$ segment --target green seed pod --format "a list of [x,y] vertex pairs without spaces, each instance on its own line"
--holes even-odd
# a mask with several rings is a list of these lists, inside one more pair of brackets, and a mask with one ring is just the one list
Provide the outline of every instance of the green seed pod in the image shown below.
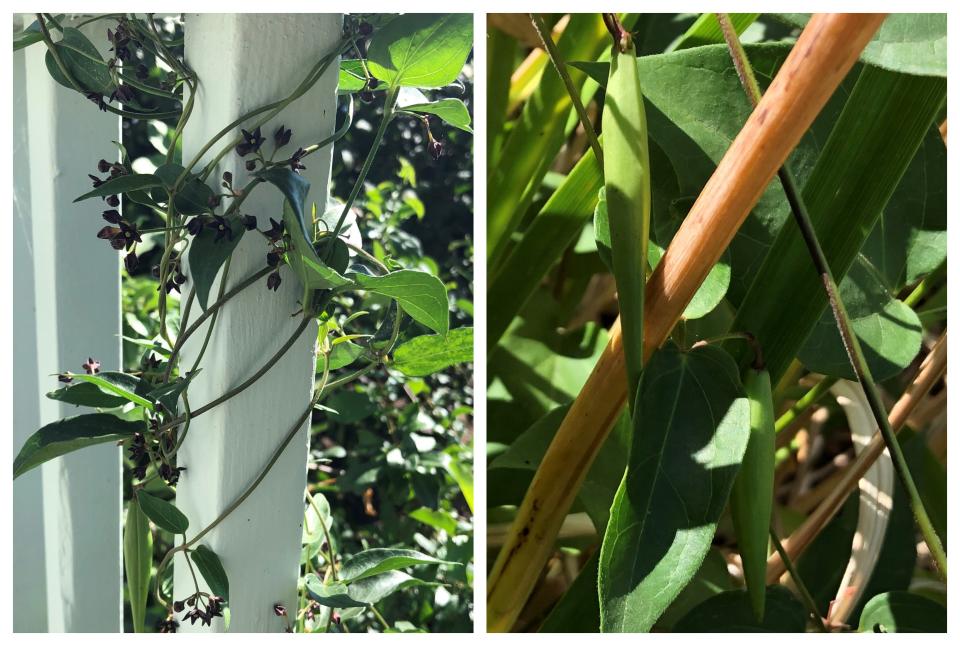
[[635,48],[628,38],[622,49],[618,44],[613,47],[602,122],[604,136],[603,151],[603,164],[611,243],[613,271],[617,286],[627,370],[629,399],[631,403],[638,384],[642,367],[644,291],[651,203],[649,165],[646,120]]
[[772,512],[775,450],[775,422],[769,372],[749,367],[744,380],[744,388],[750,404],[751,429],[748,443],[739,472],[732,489],[730,501],[731,512],[744,570],[744,576],[753,610],[758,622],[763,622],[766,591],[766,563],[768,554],[769,532]]

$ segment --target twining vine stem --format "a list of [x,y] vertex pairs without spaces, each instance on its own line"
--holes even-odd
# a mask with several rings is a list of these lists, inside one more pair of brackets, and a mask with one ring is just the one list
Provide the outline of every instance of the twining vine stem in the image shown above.
[[[939,575],[945,581],[947,577],[947,564],[946,555],[939,537],[927,513],[895,433],[891,426],[879,392],[863,354],[859,341],[853,330],[828,262],[817,237],[811,220],[792,174],[786,166],[782,166],[778,173],[793,214],[817,271],[820,275],[843,342],[855,374],[863,389],[884,441],[889,451],[897,474],[908,496],[917,525],[929,549]],[[727,14],[716,14],[726,41],[739,77],[751,103],[755,106],[759,103],[761,92],[745,51]]]

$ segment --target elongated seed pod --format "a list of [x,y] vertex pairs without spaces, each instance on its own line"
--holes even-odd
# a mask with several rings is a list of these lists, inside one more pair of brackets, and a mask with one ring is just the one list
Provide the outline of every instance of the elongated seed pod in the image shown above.
[[744,576],[753,611],[758,622],[763,622],[766,590],[765,581],[769,531],[772,510],[775,454],[775,421],[769,372],[749,367],[744,379],[744,388],[750,403],[751,428],[749,441],[730,498],[731,512],[744,571]]
[[643,363],[643,319],[645,276],[650,213],[650,182],[646,120],[635,49],[628,36],[625,42],[614,44],[602,120],[604,136],[603,151],[603,166],[611,242],[613,271],[617,286],[627,370],[628,399],[631,403],[637,387]]

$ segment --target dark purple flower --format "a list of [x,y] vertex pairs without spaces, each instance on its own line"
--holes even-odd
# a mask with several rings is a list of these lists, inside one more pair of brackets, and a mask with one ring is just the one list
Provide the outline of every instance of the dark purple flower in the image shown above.
[[273,609],[276,616],[281,617],[287,616],[287,610],[282,604],[278,603],[274,605]]
[[276,242],[280,241],[283,237],[284,229],[284,222],[279,222],[270,217],[271,228],[264,232],[264,233],[271,241]]
[[287,163],[289,164],[291,168],[294,172],[298,172],[306,168],[301,161],[306,154],[305,150],[301,146],[290,158]]
[[106,103],[102,95],[98,93],[94,92],[89,92],[85,94],[86,98],[95,103],[101,111],[106,111],[107,109]]
[[115,209],[110,209],[112,210],[107,210],[102,213],[102,216],[104,220],[112,224],[119,224],[122,220],[121,214]]
[[88,361],[81,365],[87,374],[91,375],[99,373],[100,369],[101,363],[91,357],[88,357]]
[[128,251],[137,243],[142,241],[141,237],[135,225],[121,220],[119,224],[124,241],[125,247]]
[[91,174],[88,174],[88,177],[92,180],[92,184],[94,188],[96,188],[104,184],[104,180],[95,176]]
[[194,236],[198,235],[202,230],[204,225],[203,220],[201,216],[196,216],[186,223],[186,228],[189,233]]
[[287,129],[282,125],[274,132],[274,141],[276,148],[280,148],[288,144],[292,135],[292,130]]
[[111,163],[104,159],[100,159],[98,163],[97,168],[99,173],[107,173],[110,169],[112,165]]
[[236,146],[236,153],[242,157],[252,152],[258,151],[265,139],[261,134],[261,129],[259,127],[251,133],[245,130],[241,129],[243,141]]
[[143,64],[139,64],[136,70],[136,77],[141,80],[144,80],[148,78],[149,74],[148,68]]
[[64,383],[71,383],[73,380],[73,378],[67,374],[58,374],[58,381]]
[[374,93],[370,91],[364,91],[360,93],[360,98],[362,102],[366,103],[370,103],[374,101],[375,97]]
[[120,206],[120,198],[116,195],[111,195],[106,198],[106,203],[110,206],[115,208]]
[[124,265],[126,270],[130,275],[134,272],[137,267],[138,263],[138,258],[135,252],[130,252],[125,256],[124,261]]
[[213,227],[216,232],[214,242],[219,242],[226,237],[231,242],[233,239],[233,233],[229,223],[224,217],[217,215],[213,215]]
[[99,230],[97,234],[97,238],[102,239],[113,239],[121,234],[121,230],[117,227],[106,226]]
[[257,228],[257,218],[252,215],[245,215],[240,217],[246,230],[251,231]]
[[267,286],[269,290],[277,291],[281,283],[281,279],[280,274],[278,270],[268,275]]
[[372,24],[366,21],[361,21],[358,28],[359,34],[365,37],[372,35],[373,31],[373,27]]
[[431,140],[428,145],[428,147],[430,154],[434,160],[439,160],[443,153],[443,147],[441,142],[436,140]]
[[281,258],[281,254],[276,251],[272,251],[267,254],[267,264],[271,267],[275,267],[279,265]]

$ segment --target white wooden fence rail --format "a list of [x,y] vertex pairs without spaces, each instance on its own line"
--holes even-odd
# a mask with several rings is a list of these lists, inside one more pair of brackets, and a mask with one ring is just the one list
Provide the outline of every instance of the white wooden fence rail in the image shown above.
[[[34,373],[36,380],[19,379],[14,401],[15,451],[38,426],[85,411],[44,398],[42,394],[57,387],[55,373],[67,369],[79,372],[88,355],[100,360],[104,369],[121,369],[119,255],[95,237],[104,205],[96,200],[74,204],[74,198],[90,189],[87,174],[94,171],[99,158],[118,159],[119,118],[96,110],[84,97],[55,83],[46,70],[43,46],[34,46],[15,53],[15,95],[18,99],[15,166],[14,233],[17,242],[14,346],[21,374]],[[122,628],[121,493],[121,451],[116,445],[96,446],[47,463],[36,473],[16,482],[14,577],[18,592],[13,601],[18,631],[116,632]],[[45,582],[46,604],[39,603]],[[105,43],[102,32],[93,42]],[[36,487],[42,482],[42,503]]]
[[[77,370],[89,355],[101,361],[105,369],[121,369],[120,256],[95,237],[103,204],[95,200],[74,204],[73,199],[90,188],[87,177],[100,158],[117,159],[117,150],[111,141],[120,139],[120,118],[94,109],[85,98],[54,83],[45,69],[45,48],[37,45],[14,54],[14,359],[21,377],[14,385],[14,455],[28,435],[41,425],[82,410],[45,399],[42,394],[56,387],[56,371]],[[14,631],[122,631],[121,452],[115,445],[88,448],[50,463],[16,481],[14,488]],[[186,17],[186,58],[201,79],[196,110],[184,137],[184,158],[189,160],[209,136],[243,112],[291,93],[312,65],[340,39],[342,15],[251,15],[209,14]],[[278,364],[246,392],[194,421],[180,454],[180,464],[187,467],[178,487],[177,504],[190,519],[190,536],[210,522],[248,486],[308,403],[313,386],[316,327],[313,323]],[[231,632],[282,631],[285,624],[271,609],[276,602],[295,609],[308,439],[306,423],[260,487],[233,515],[201,541],[219,554],[231,580]],[[190,395],[194,406],[212,400],[256,371],[295,330],[299,291],[296,279],[285,271],[279,292],[268,291],[262,281],[235,299],[222,311]],[[335,124],[337,72],[335,63],[313,89],[262,129],[268,138],[280,123],[293,130],[295,142],[314,142],[332,133]],[[228,286],[266,265],[266,248],[263,237],[251,232],[234,253]],[[306,159],[311,200],[325,208],[332,153],[329,149]],[[281,212],[282,197],[263,186],[244,204],[243,211],[257,216],[262,229]],[[174,561],[176,599],[192,593],[192,581],[180,555]],[[240,159],[230,154],[212,178],[229,169],[240,186],[247,174]],[[103,28],[95,22],[89,35],[94,43],[104,44]],[[193,361],[200,343],[185,345],[183,361]]]

